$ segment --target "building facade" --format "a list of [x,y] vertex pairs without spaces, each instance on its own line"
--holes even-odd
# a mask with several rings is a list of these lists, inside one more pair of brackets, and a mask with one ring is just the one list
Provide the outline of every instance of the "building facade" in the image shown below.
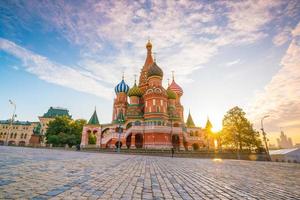
[[293,148],[293,146],[292,139],[287,137],[287,135],[283,133],[285,132],[281,131],[280,138],[277,139],[278,147],[281,148],[287,149],[289,148]]
[[1,120],[0,123],[0,145],[4,145],[7,141],[8,145],[28,146],[30,142],[30,139],[33,133],[33,131],[37,124],[36,122],[20,121],[14,121],[12,124],[10,120]]
[[67,109],[55,107],[50,107],[46,113],[42,116],[40,116],[38,122],[20,121],[14,121],[11,124],[11,120],[0,120],[0,145],[4,145],[4,144],[8,143],[8,145],[24,146],[44,146],[46,142],[45,136],[48,126],[49,122],[53,120],[59,116],[66,116],[72,118]]
[[115,148],[120,145],[123,148],[131,148],[168,149],[172,148],[181,149],[192,149],[197,146],[201,148],[206,146],[205,140],[206,134],[204,129],[195,126],[190,113],[186,123],[184,121],[184,108],[180,101],[183,94],[183,90],[175,81],[174,74],[171,84],[166,88],[163,87],[162,82],[164,75],[163,71],[152,57],[152,45],[149,40],[146,46],[146,57],[144,65],[141,70],[139,78],[139,83],[134,82],[133,86],[130,88],[125,81],[123,76],[121,81],[115,88],[115,96],[113,104],[112,115],[112,122],[109,124],[99,124],[97,115],[95,111],[88,123],[83,129],[82,135],[81,146],[86,148],[89,144],[89,136],[96,137],[96,146],[103,148]]

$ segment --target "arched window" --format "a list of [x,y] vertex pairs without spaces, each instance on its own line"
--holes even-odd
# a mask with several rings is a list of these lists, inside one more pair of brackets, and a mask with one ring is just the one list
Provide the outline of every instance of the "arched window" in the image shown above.
[[14,139],[16,139],[17,135],[17,133],[14,134]]
[[194,136],[194,135],[193,131],[190,131],[190,136]]
[[25,134],[24,139],[26,139],[27,135],[28,134]]

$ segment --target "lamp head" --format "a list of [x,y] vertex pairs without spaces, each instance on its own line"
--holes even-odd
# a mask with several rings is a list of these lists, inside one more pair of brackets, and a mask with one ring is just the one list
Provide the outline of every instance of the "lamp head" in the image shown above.
[[262,118],[266,118],[270,117],[270,115],[266,115]]

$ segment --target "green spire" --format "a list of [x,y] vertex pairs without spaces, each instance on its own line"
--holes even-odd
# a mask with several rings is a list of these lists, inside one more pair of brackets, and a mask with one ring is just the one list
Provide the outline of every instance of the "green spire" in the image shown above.
[[207,131],[211,131],[212,127],[213,127],[208,117],[207,120],[205,128]]
[[88,123],[88,124],[93,125],[99,125],[100,124],[97,116],[96,109],[95,110],[93,114]]
[[194,128],[195,126],[194,122],[190,113],[190,110],[189,113],[186,123],[187,128]]
[[44,114],[43,117],[48,118],[54,118],[60,116],[66,116],[70,118],[71,118],[71,115],[70,115],[68,110],[64,108],[54,107],[50,107],[47,112],[47,113]]

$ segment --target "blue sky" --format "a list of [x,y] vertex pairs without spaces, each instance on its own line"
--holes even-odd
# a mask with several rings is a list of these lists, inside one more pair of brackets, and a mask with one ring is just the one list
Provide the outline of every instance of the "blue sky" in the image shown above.
[[300,62],[298,57],[300,50],[300,4],[298,0],[228,1],[113,1],[89,1],[0,1],[0,87],[1,91],[0,106],[0,119],[8,119],[12,110],[7,99],[13,99],[17,104],[18,119],[34,121],[51,106],[67,107],[75,118],[89,118],[96,106],[101,122],[106,123],[111,121],[114,86],[120,81],[123,70],[125,74],[125,79],[129,86],[133,84],[134,74],[138,74],[144,62],[146,53],[145,45],[148,38],[151,39],[158,64],[165,72],[164,85],[171,76],[171,71],[175,70],[176,81],[184,88],[183,102],[186,116],[189,109],[197,125],[203,126],[208,116],[216,129],[220,129],[222,117],[228,109],[236,105],[241,106],[258,129],[259,118],[267,114],[271,115],[266,121],[266,129],[272,137],[272,143],[279,134],[280,127],[297,142],[300,142]]

